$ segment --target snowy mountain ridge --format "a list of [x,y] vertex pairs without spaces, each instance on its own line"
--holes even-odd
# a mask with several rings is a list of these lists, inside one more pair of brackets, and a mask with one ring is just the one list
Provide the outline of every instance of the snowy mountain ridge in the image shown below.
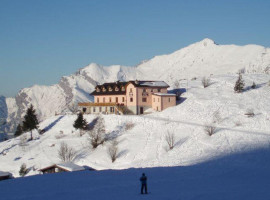
[[[58,84],[50,86],[40,86],[36,85],[29,88],[24,88],[17,94],[15,98],[7,98],[0,102],[2,108],[5,108],[5,111],[0,113],[0,117],[6,118],[7,123],[5,126],[5,132],[13,132],[16,125],[22,118],[28,106],[32,103],[38,112],[39,120],[43,120],[56,114],[62,113],[67,110],[69,104],[74,102],[93,101],[93,97],[89,95],[97,84],[101,84],[105,82],[112,82],[117,80],[124,81],[137,79],[148,80],[164,80],[173,88],[176,81],[181,85],[184,79],[190,80],[194,77],[215,75],[222,74],[235,73],[241,69],[248,73],[270,73],[270,49],[261,46],[255,45],[238,46],[234,45],[217,45],[212,39],[205,39],[201,41],[193,44],[167,55],[163,55],[157,56],[134,67],[129,67],[117,65],[107,66],[103,66],[93,63],[85,67],[80,69],[73,75],[62,77]],[[2,113],[7,113],[7,116]]]
[[[103,115],[107,138],[115,138],[118,142],[118,150],[116,162],[112,162],[108,153],[111,142],[109,139],[95,149],[91,148],[88,134],[80,135],[80,131],[74,129],[73,124],[77,115],[59,115],[48,118],[40,123],[40,129],[47,130],[43,135],[33,132],[34,140],[27,142],[24,138],[29,138],[30,133],[0,143],[0,171],[7,171],[18,177],[19,168],[24,163],[31,169],[28,175],[39,174],[38,169],[60,162],[58,151],[63,141],[79,153],[74,162],[79,165],[87,165],[98,170],[107,169],[118,169],[175,166],[189,166],[227,156],[263,148],[269,151],[270,137],[270,88],[269,83],[270,75],[264,74],[243,74],[246,85],[245,91],[239,94],[234,92],[234,84],[238,75],[216,75],[211,77],[211,85],[206,88],[202,87],[200,79],[190,81],[188,92],[183,93],[181,103],[175,107],[171,107],[161,112],[157,112],[147,115]],[[167,133],[175,134],[175,147],[169,151],[166,140]],[[205,125],[213,124],[216,128],[215,133],[210,137],[205,131]],[[89,124],[97,116],[93,115],[83,115]],[[254,80],[258,86],[254,89],[249,88]],[[251,118],[247,114],[250,109],[254,114]],[[127,129],[126,124],[132,123],[133,127]]]

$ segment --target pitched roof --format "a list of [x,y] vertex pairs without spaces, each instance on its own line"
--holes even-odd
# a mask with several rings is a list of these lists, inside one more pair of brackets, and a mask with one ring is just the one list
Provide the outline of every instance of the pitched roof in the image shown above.
[[8,172],[6,172],[0,171],[0,177],[12,176],[12,174]]
[[68,171],[80,171],[85,170],[85,168],[81,166],[75,164],[71,162],[64,162],[66,163],[62,163],[55,165],[57,166],[64,169]]
[[[126,86],[129,83],[127,82],[123,82],[118,81],[110,83],[105,83],[101,85],[97,85],[96,88],[96,90],[91,93],[91,95],[124,95],[126,94],[126,90],[122,91],[121,88]],[[115,91],[116,86],[117,87],[120,89],[117,91]],[[105,90],[107,91],[102,91],[103,88],[107,89]],[[97,92],[97,89],[101,89],[100,90],[100,92]],[[112,89],[110,92],[109,88],[113,88]]]
[[152,95],[163,96],[176,96],[176,94],[168,93],[155,93]]
[[138,87],[147,87],[162,88],[168,88],[169,86],[166,82],[162,81],[139,81],[135,80],[137,81],[128,81],[131,83],[135,86]]
[[[93,95],[125,95],[126,93],[126,91],[122,91],[121,89],[122,87],[126,87],[129,83],[133,84],[136,87],[143,87],[162,88],[168,88],[169,86],[168,84],[163,81],[145,81],[131,80],[133,81],[125,82],[120,82],[120,81],[109,83],[105,83],[101,85],[97,85],[95,91],[90,94]],[[117,87],[120,89],[117,91],[115,91],[115,87]],[[103,91],[103,88],[107,89],[105,90],[107,91]],[[97,92],[97,89],[101,90],[99,91],[101,92]],[[112,89],[110,92],[109,88],[113,88]]]
[[51,165],[41,169],[38,171],[46,171],[48,169],[56,167],[63,169],[67,171],[71,171],[69,172],[76,171],[80,171],[85,170],[85,168],[81,166],[75,164],[71,162],[63,162],[65,163],[55,164]]

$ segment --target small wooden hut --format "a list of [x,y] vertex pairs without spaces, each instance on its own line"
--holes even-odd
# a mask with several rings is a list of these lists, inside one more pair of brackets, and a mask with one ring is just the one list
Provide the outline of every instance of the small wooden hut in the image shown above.
[[12,178],[13,177],[11,173],[7,172],[0,171],[0,181]]
[[81,166],[75,164],[71,162],[66,162],[64,163],[56,164],[43,168],[38,171],[40,171],[44,174],[49,173],[68,172],[81,171],[85,170],[85,168]]

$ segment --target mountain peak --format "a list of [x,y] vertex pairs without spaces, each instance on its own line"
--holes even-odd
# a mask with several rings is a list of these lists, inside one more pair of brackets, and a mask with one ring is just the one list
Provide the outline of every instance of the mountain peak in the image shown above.
[[198,43],[204,44],[202,45],[206,46],[211,45],[216,45],[215,41],[211,40],[213,39],[206,38],[202,40]]

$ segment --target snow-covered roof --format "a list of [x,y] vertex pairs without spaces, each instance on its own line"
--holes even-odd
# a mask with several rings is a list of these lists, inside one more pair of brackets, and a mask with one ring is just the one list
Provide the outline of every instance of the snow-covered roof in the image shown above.
[[139,81],[139,85],[142,86],[159,87],[169,87],[169,85],[163,81]]
[[8,172],[6,172],[0,171],[0,177],[7,176],[11,176],[12,174]]
[[163,96],[176,96],[176,94],[166,93],[154,93],[154,95]]
[[85,168],[81,166],[75,164],[71,162],[66,162],[64,163],[56,164],[56,166],[64,169],[68,171],[80,171],[85,170]]

